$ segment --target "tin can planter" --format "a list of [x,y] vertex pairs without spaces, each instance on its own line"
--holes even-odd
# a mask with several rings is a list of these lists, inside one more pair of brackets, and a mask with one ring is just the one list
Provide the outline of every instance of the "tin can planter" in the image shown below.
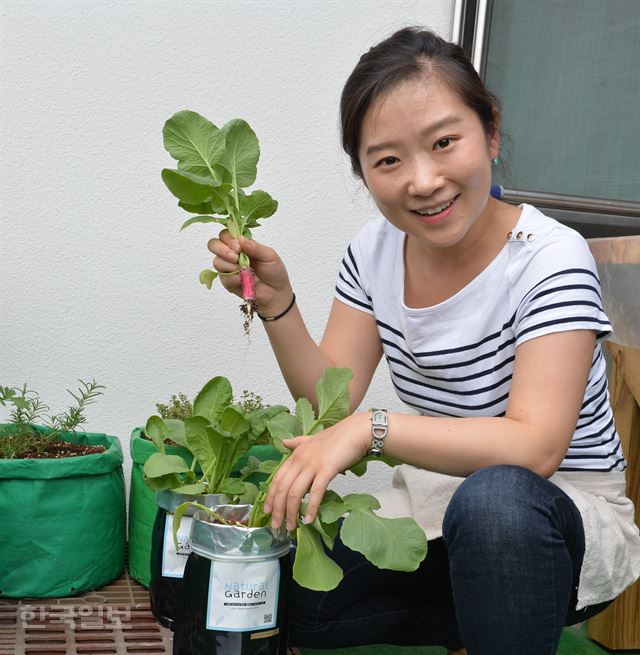
[[[157,511],[156,493],[145,484],[143,473],[144,464],[151,455],[158,452],[152,441],[144,437],[143,427],[137,427],[131,432],[130,451],[132,462],[129,495],[128,528],[128,567],[130,576],[147,588],[150,586],[150,571],[152,535]],[[252,455],[261,461],[280,459],[280,453],[270,445],[258,445],[252,447],[238,463],[236,467],[237,472],[244,466]],[[165,445],[166,453],[170,455],[180,455],[189,466],[193,458],[189,450],[179,446]],[[267,474],[255,473],[246,480],[257,485],[268,478]]]
[[[183,591],[178,615],[174,624],[174,655],[286,655],[288,643],[288,607],[292,568],[290,553],[291,544],[286,528],[275,531],[268,527],[246,528],[240,526],[214,524],[201,510],[194,515],[191,528],[191,551],[185,568]],[[240,520],[251,512],[251,505],[223,505],[213,509],[226,520]]]
[[[0,543],[0,597],[25,598],[47,598],[77,595],[82,592],[99,588],[117,578],[124,571],[125,553],[125,487],[122,467],[123,453],[118,437],[103,434],[79,432],[62,436],[60,440],[79,444],[104,446],[104,452],[56,459],[0,459],[0,524],[3,528]],[[37,428],[44,433],[47,428]]]
[[176,552],[173,536],[173,516],[176,508],[184,502],[193,501],[209,507],[228,501],[228,497],[222,494],[188,495],[180,494],[170,490],[157,492],[157,510],[151,538],[150,567],[150,585],[149,583],[151,609],[157,621],[165,627],[172,628],[183,584],[183,575],[187,559],[191,551],[190,532],[193,514],[196,508],[188,508],[183,517],[178,535],[179,550]]

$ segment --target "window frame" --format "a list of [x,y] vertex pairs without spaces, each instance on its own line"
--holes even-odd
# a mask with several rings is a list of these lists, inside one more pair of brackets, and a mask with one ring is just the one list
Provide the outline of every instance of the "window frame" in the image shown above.
[[[505,188],[503,197],[505,201],[517,204],[524,203],[532,204],[567,225],[577,230],[586,238],[636,235],[640,234],[640,202],[536,192],[525,189]],[[485,79],[487,52],[494,0],[455,0],[452,41],[460,45],[465,53],[470,59],[481,78]]]

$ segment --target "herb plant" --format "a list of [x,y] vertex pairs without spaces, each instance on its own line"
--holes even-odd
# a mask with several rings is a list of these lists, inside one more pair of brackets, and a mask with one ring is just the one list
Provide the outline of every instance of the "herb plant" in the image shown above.
[[[0,458],[21,458],[29,453],[41,456],[51,442],[58,440],[62,434],[72,432],[86,421],[85,410],[101,394],[104,387],[93,380],[89,383],[80,380],[80,386],[76,393],[67,390],[75,401],[66,411],[56,415],[48,414],[50,408],[40,398],[38,393],[32,390],[25,384],[21,387],[8,387],[0,386],[0,405],[11,407],[9,423],[1,429],[4,436],[0,441]],[[36,423],[43,425],[47,428],[46,432],[38,431]]]
[[169,404],[157,403],[156,408],[162,419],[179,419],[183,420],[193,415],[193,407],[191,402],[184,392],[171,396]]
[[[308,524],[301,522],[307,508],[302,504],[295,533],[297,548],[292,577],[302,586],[319,591],[326,591],[336,588],[343,576],[342,569],[326,554],[326,549],[331,550],[339,529],[342,541],[348,547],[363,554],[369,561],[380,568],[404,571],[414,571],[427,553],[427,540],[423,531],[412,518],[382,518],[374,512],[381,506],[373,496],[366,494],[351,494],[341,497],[334,491],[327,489],[315,520]],[[261,527],[270,525],[271,517],[265,513],[263,507],[271,481],[282,463],[290,456],[291,451],[282,444],[282,440],[302,435],[311,435],[335,424],[347,416],[349,411],[348,385],[352,375],[348,369],[326,369],[316,388],[318,411],[317,418],[309,400],[301,398],[297,401],[295,415],[280,413],[269,420],[267,425],[274,445],[282,454],[281,462],[264,462],[261,469],[271,474],[268,480],[261,484],[247,527]],[[370,460],[381,460],[392,466],[398,463],[386,457],[378,458],[366,456],[348,470],[359,476],[363,475]],[[186,509],[195,503],[184,503],[176,509],[174,517],[174,539],[176,539],[181,517]],[[215,520],[222,522],[212,509],[196,504],[198,508]],[[340,529],[338,522],[344,518]]]
[[[262,439],[267,430],[267,420],[289,410],[282,406],[270,406],[248,411],[233,401],[233,392],[229,379],[219,376],[209,381],[197,395],[193,403],[193,415],[182,419],[164,419],[158,416],[149,417],[144,430],[159,451],[149,457],[143,468],[145,482],[154,491],[170,489],[179,493],[190,495],[224,493],[244,502],[253,502],[258,492],[257,487],[245,480],[253,473],[259,470],[260,462],[255,458],[251,458],[238,477],[231,476],[238,462],[251,446]],[[190,465],[179,455],[167,455],[165,449],[166,438],[189,450],[194,457]]]
[[[217,222],[225,226],[233,237],[244,236],[251,239],[251,229],[260,225],[258,220],[274,215],[278,204],[267,192],[255,190],[248,194],[243,190],[254,184],[257,174],[257,164],[260,153],[258,139],[246,121],[234,118],[220,128],[196,112],[184,110],[176,113],[166,122],[163,131],[164,147],[177,162],[177,169],[163,169],[162,179],[172,194],[178,198],[180,207],[195,216],[184,222],[181,229],[193,224]],[[249,258],[245,253],[240,253],[238,270],[242,283],[243,304],[241,308],[245,317],[245,330],[247,330],[256,308],[255,281]],[[208,269],[200,272],[200,281],[209,288],[218,274]]]

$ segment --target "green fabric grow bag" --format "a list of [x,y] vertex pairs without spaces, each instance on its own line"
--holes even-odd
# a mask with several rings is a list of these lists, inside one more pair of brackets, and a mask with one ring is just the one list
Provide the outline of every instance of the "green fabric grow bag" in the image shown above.
[[19,598],[27,597],[42,598],[69,596],[101,587],[117,578],[124,571],[125,549],[125,491],[122,467],[123,457],[121,445],[116,437],[103,434],[79,433],[64,435],[64,440],[81,444],[102,445],[107,448],[106,452],[59,459],[0,459],[0,522],[3,536],[0,542],[0,596]]
[[[139,427],[132,431],[130,443],[130,454],[133,462],[131,472],[128,524],[129,555],[128,562],[130,576],[148,588],[150,581],[150,564],[151,536],[157,511],[156,494],[144,484],[143,473],[143,468],[146,461],[157,450],[152,442],[142,436],[144,432],[143,428]],[[190,466],[192,458],[188,450],[182,447],[166,446],[166,454],[181,455]]]
[[[143,437],[143,427],[137,427],[132,431],[130,443],[130,453],[133,461],[131,473],[128,528],[129,550],[129,575],[146,587],[149,587],[150,579],[151,543],[152,533],[157,511],[157,507],[155,493],[146,486],[143,479],[143,468],[148,457],[157,451],[152,442]],[[270,445],[253,446],[239,462],[238,470],[245,465],[251,454],[262,461],[271,460],[280,460],[281,454]],[[192,459],[190,452],[182,447],[166,446],[167,454],[181,455],[190,466]],[[248,479],[255,484],[267,479],[265,474],[255,474]]]

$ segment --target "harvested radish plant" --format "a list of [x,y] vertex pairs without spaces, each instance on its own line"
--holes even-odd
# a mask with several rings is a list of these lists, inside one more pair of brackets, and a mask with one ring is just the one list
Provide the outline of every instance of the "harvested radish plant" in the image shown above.
[[[186,211],[195,215],[183,223],[181,230],[195,223],[219,223],[225,226],[233,237],[244,236],[252,239],[251,229],[261,225],[257,220],[274,215],[278,204],[267,192],[255,190],[248,194],[243,190],[255,183],[260,152],[258,138],[245,120],[233,119],[220,128],[196,112],[184,110],[176,113],[166,122],[163,131],[164,147],[177,162],[177,169],[162,169],[162,179],[173,195],[179,199],[178,205]],[[255,278],[248,255],[240,252],[238,269],[231,274],[240,274],[242,285],[244,328],[247,334],[256,309]],[[200,282],[210,288],[218,273],[208,269],[200,272]]]

